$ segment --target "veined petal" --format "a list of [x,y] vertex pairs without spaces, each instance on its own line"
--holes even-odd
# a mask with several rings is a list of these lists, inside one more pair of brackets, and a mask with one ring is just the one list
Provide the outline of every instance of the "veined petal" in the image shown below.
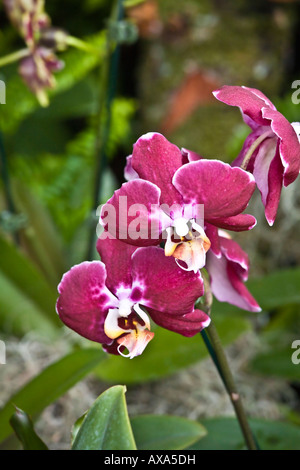
[[204,204],[204,217],[209,223],[212,219],[230,217],[239,214],[246,208],[255,189],[255,181],[253,175],[237,167],[233,167],[218,160],[204,160],[192,162],[184,165],[176,171],[173,180],[174,185],[182,195],[185,203]]
[[257,222],[254,216],[247,214],[240,214],[235,216],[225,218],[221,218],[211,219],[210,223],[222,229],[235,231],[237,232],[249,230],[255,227]]
[[210,322],[210,318],[207,314],[200,310],[195,309],[193,312],[188,313],[184,315],[170,315],[157,310],[149,309],[148,312],[154,322],[158,325],[164,328],[169,330],[180,334],[187,337],[191,337],[200,332],[204,328],[208,326]]
[[[245,87],[235,86],[226,86],[226,85],[215,91],[212,93],[218,100],[228,105],[239,107],[245,119],[245,121],[254,131],[257,126],[264,126],[269,124],[269,121],[262,116],[262,108],[270,106],[274,107],[270,101],[258,90]],[[269,106],[267,102],[271,103]]]
[[282,162],[279,155],[279,152],[277,151],[275,156],[272,161],[269,168],[268,179],[268,193],[266,201],[265,211],[265,215],[268,222],[271,227],[275,220],[280,199],[283,181],[283,169]]
[[196,152],[189,150],[185,148],[183,148],[182,147],[181,152],[185,160],[185,163],[201,160],[203,157],[196,153]]
[[132,167],[138,174],[141,178],[151,182],[158,186],[161,191],[161,203],[171,206],[174,204],[180,204],[182,200],[181,196],[172,184],[172,178],[175,172],[183,163],[183,157],[178,147],[171,143],[162,135],[158,133],[148,133],[139,138],[134,146],[132,156]]
[[114,237],[133,245],[140,246],[147,246],[159,243],[162,231],[170,224],[170,219],[160,208],[160,197],[161,191],[154,183],[140,179],[136,179],[122,185],[120,189],[116,191],[110,200],[102,207],[101,214],[101,222],[109,233]]
[[[154,332],[149,331],[146,329],[138,329],[131,332],[117,339],[117,341],[119,344],[118,350],[119,354],[123,356],[131,359],[137,356],[142,354],[148,344],[154,336]],[[123,353],[124,348],[128,349],[128,354]]]
[[226,256],[222,256],[222,258],[218,258],[210,251],[207,256],[207,262],[206,267],[209,273],[211,280],[211,288],[213,293],[218,300],[222,302],[227,302],[240,308],[246,310],[256,312],[261,310],[257,303],[245,286],[241,278],[239,270],[236,263],[227,260]]
[[137,172],[132,168],[132,155],[130,155],[126,157],[126,165],[124,171],[124,176],[125,180],[130,181],[139,178],[139,176]]
[[78,265],[73,266],[63,277],[58,287],[58,291],[60,295],[56,306],[57,312],[61,320],[70,328],[89,340],[101,343],[110,343],[111,339],[107,337],[104,331],[104,323],[107,313],[110,308],[114,308],[118,305],[118,301],[105,285],[106,273],[104,263],[97,261],[92,262],[84,262]]
[[218,228],[215,226],[208,223],[206,223],[205,228],[205,232],[207,236],[211,243],[210,250],[212,250],[217,257],[221,257],[221,250],[219,241]]
[[[278,139],[274,138],[266,139],[260,146],[254,163],[253,174],[255,178],[257,186],[261,194],[262,202],[266,209],[266,217],[270,225],[274,223],[279,203],[282,185],[282,177],[283,171],[278,152]],[[272,164],[272,173],[270,174]]]
[[177,265],[173,257],[166,257],[162,248],[156,247],[138,248],[132,257],[133,292],[140,290],[140,299],[137,301],[140,305],[171,314],[184,314],[193,311],[195,301],[203,295],[203,282],[200,273],[186,272]]
[[230,238],[226,237],[220,236],[220,243],[222,251],[227,260],[232,262],[236,264],[240,275],[243,281],[245,281],[248,279],[249,263],[249,259],[247,253],[242,249],[238,243]]
[[[206,255],[206,250],[202,239],[194,239],[189,241],[183,242],[178,245],[174,251],[173,256],[177,262],[178,266],[187,271],[192,271],[196,273],[205,265]],[[185,265],[181,265],[183,261]]]
[[[252,144],[263,134],[270,128],[267,126],[259,126],[258,128],[250,133],[245,140],[243,147],[240,153],[236,159],[230,165],[236,167],[234,166],[240,167],[243,163],[245,157]],[[254,151],[247,165],[247,166],[246,170],[252,172],[253,168],[253,164],[257,153],[259,148],[259,145]]]
[[102,260],[106,267],[107,277],[106,284],[109,289],[121,300],[123,297],[122,293],[126,294],[131,287],[132,283],[131,270],[131,257],[137,247],[119,240],[107,237],[107,232],[103,232],[97,242],[97,250]]
[[293,127],[282,114],[275,110],[274,110],[268,108],[263,110],[263,116],[271,121],[271,127],[273,131],[278,137],[280,139],[279,150],[280,155],[283,167],[284,167],[284,177],[283,182],[285,187],[293,182],[298,177],[300,169],[300,146],[297,135]]

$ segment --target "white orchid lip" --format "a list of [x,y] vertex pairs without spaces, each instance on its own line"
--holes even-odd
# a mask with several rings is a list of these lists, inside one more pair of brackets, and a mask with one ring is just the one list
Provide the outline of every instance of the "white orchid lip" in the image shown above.
[[[153,338],[154,334],[153,332],[149,331],[138,326],[137,329],[132,331],[128,334],[120,338],[116,341],[120,344],[117,349],[120,355],[127,358],[131,359],[139,355],[141,355],[149,342]],[[128,350],[128,354],[124,354],[121,350],[122,345]]]
[[[138,304],[134,304],[129,298],[120,300],[118,308],[109,309],[107,316],[104,323],[104,331],[107,336],[113,340],[116,339],[119,344],[118,349],[119,354],[125,357],[132,358],[142,353],[150,340],[154,337],[154,333],[150,331],[151,327],[149,318],[146,312]],[[130,320],[129,322],[128,317],[134,313],[137,315],[138,319]],[[126,328],[119,327],[119,319],[123,319]],[[123,345],[128,350],[128,354],[123,354],[120,349]]]
[[189,232],[188,220],[182,217],[181,218],[175,219],[174,222],[174,228],[177,234],[182,237],[185,237]]
[[[205,233],[204,229],[193,219],[188,220],[182,217],[174,220],[173,226],[166,228],[167,238],[165,245],[165,256],[173,256],[178,266],[184,270],[189,271],[193,271],[196,273],[205,265],[206,257],[206,253],[212,244]],[[184,267],[181,263],[182,260],[187,267]]]

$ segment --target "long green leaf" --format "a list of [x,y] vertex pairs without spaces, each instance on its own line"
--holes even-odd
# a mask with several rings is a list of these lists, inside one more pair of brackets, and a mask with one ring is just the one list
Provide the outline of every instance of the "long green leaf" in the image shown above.
[[75,450],[137,450],[128,415],[125,397],[126,387],[118,385],[110,388],[100,395],[88,412],[85,417],[82,425],[77,433],[72,449]]
[[[249,419],[250,425],[261,450],[300,450],[300,427],[285,422],[258,420],[260,419]],[[239,427],[237,420],[233,418],[214,418],[201,420],[209,434],[189,448],[193,450],[240,450],[245,449],[244,440]]]
[[10,419],[10,423],[22,445],[24,450],[49,450],[45,444],[36,433],[34,429],[32,421],[28,414],[17,407],[15,412]]
[[[45,337],[54,338],[57,334],[57,329],[44,312],[33,300],[29,298],[17,287],[0,271],[0,328],[7,333],[14,334],[18,336],[25,334],[31,331],[37,332]],[[55,315],[54,304],[53,305],[53,315]]]
[[83,349],[71,353],[49,366],[35,377],[13,396],[0,411],[0,442],[9,436],[12,431],[9,424],[9,420],[15,410],[14,406],[17,406],[33,417],[39,414],[43,409],[69,390],[73,386],[90,372],[105,358],[105,354],[100,350],[95,348],[93,349]]
[[25,213],[28,219],[28,227],[24,229],[23,235],[27,250],[31,257],[41,269],[50,283],[56,287],[60,280],[62,275],[66,270],[66,257],[62,245],[62,240],[46,208],[44,207],[24,184],[19,181],[14,183],[15,198],[19,211]]
[[207,433],[205,428],[200,423],[177,416],[159,415],[144,415],[131,418],[131,423],[138,450],[179,450],[184,449],[204,437]]
[[43,276],[27,257],[25,257],[17,247],[10,243],[0,236],[0,272],[13,283],[15,287],[19,290],[42,310],[54,324],[60,324],[55,313],[55,305],[57,297],[57,289],[52,288],[46,281]]

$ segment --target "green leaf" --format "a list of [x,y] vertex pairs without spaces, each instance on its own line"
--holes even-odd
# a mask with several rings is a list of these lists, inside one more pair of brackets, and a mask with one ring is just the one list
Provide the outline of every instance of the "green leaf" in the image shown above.
[[128,415],[125,397],[126,387],[118,385],[110,388],[100,395],[88,412],[76,436],[72,449],[75,450],[137,450]]
[[[51,288],[42,275],[35,266],[31,263],[29,259],[23,255],[19,249],[14,245],[10,243],[0,236],[0,251],[1,255],[0,260],[0,273],[4,276],[25,296],[31,301],[56,325],[61,325],[55,311],[55,307],[57,296],[57,289]],[[5,293],[1,288],[0,293],[0,297]],[[7,315],[10,315],[10,311],[7,309]],[[20,315],[24,315],[21,308]]]
[[292,269],[279,270],[264,277],[251,280],[248,284],[248,288],[264,310],[269,310],[287,305],[287,304],[300,303],[300,291],[299,287],[300,283],[300,268]]
[[[285,422],[258,420],[260,419],[250,419],[249,423],[261,450],[300,450],[300,427]],[[238,450],[245,449],[244,440],[237,421],[235,418],[214,418],[212,419],[205,419],[201,421],[207,430],[208,434],[202,439],[189,448],[192,450]]]
[[24,450],[49,450],[45,444],[36,433],[34,429],[32,421],[28,414],[17,407],[15,412],[10,419],[10,423],[22,445]]
[[200,423],[177,416],[159,415],[144,415],[131,418],[131,423],[138,450],[179,450],[184,449],[205,436],[207,433],[205,428]]
[[40,268],[48,280],[55,288],[60,281],[62,275],[66,270],[67,265],[65,261],[65,255],[62,246],[62,241],[50,216],[47,210],[30,191],[28,187],[24,186],[19,180],[14,185],[15,200],[19,211],[25,213],[28,219],[28,226],[22,233],[26,249],[32,259]]
[[290,347],[281,348],[274,350],[268,353],[258,354],[252,361],[250,366],[252,370],[261,374],[277,377],[281,377],[289,380],[300,381],[300,368],[299,364],[294,364],[292,361],[292,357],[293,353],[298,354],[295,350],[291,348],[292,341],[289,346]]
[[[131,361],[125,361],[123,357],[111,355],[95,372],[101,379],[114,383],[121,382],[129,384],[148,381],[171,374],[180,369],[184,368],[205,358],[208,354],[205,346],[200,335],[188,338],[161,328],[154,328],[155,336],[141,356],[135,358]],[[250,324],[248,320],[235,315],[230,316],[230,320],[227,316],[215,315],[214,320],[220,336],[224,345],[229,344],[241,334],[250,328]]]
[[87,410],[82,416],[78,418],[72,427],[71,432],[71,443],[73,447],[74,442],[79,431],[88,412]]
[[31,331],[37,332],[43,336],[53,338],[57,335],[57,329],[52,322],[37,305],[18,288],[0,271],[0,327],[5,333],[14,334],[18,336],[25,334]]
[[57,399],[66,392],[90,372],[106,357],[102,350],[94,349],[83,349],[71,353],[49,366],[30,381],[10,399],[0,411],[0,442],[11,435],[11,429],[8,422],[15,410],[14,406],[18,406],[29,414],[34,417],[39,414],[42,410]]

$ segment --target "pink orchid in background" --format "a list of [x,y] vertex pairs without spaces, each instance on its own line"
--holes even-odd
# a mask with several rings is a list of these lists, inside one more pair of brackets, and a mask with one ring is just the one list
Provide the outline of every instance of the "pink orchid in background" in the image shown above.
[[4,0],[4,4],[7,14],[14,25],[24,39],[28,47],[34,47],[38,36],[42,30],[49,27],[51,22],[50,18],[44,10],[45,6],[44,0]]
[[[206,253],[212,243],[205,232],[206,227],[213,227],[210,231],[215,237],[218,228],[240,231],[251,229],[257,223],[253,215],[243,214],[255,189],[255,181],[251,174],[239,168],[234,168],[220,161],[201,159],[197,154],[185,150],[181,151],[159,133],[148,133],[140,138],[134,146],[132,155],[127,158],[126,174],[131,180],[123,185],[102,208],[101,216],[102,222],[106,229],[118,238],[129,244],[140,246],[157,245],[166,237],[165,255],[174,257],[181,268],[196,272],[204,266]],[[138,218],[141,228],[141,236],[132,237],[130,230],[136,215],[130,210],[137,205]],[[199,212],[199,208],[204,208],[204,217]],[[127,203],[126,207],[121,203],[125,198]],[[110,207],[114,209],[112,218],[110,214]],[[157,230],[151,230],[154,224]]]
[[45,89],[54,88],[56,82],[52,73],[60,70],[64,67],[64,63],[58,60],[57,58],[51,50],[44,47],[37,47],[34,52],[34,53],[23,59],[20,64],[19,71],[22,78],[28,87],[37,97],[41,105],[46,106],[48,103],[48,98],[45,92]]
[[232,240],[229,234],[222,230],[218,230],[218,239],[214,239],[218,246],[210,250],[207,256],[206,268],[210,277],[210,283],[212,292],[217,299],[222,302],[227,302],[247,311],[258,312],[262,310],[256,301],[244,285],[248,278],[249,268],[249,261],[248,256],[241,248],[236,241]]
[[193,309],[195,302],[203,293],[203,282],[200,274],[188,273],[182,270],[170,259],[165,257],[162,249],[158,247],[137,248],[117,240],[102,237],[98,240],[97,247],[102,261],[84,262],[71,268],[63,277],[58,289],[60,296],[57,302],[57,311],[62,321],[70,328],[89,340],[101,343],[105,351],[125,356],[124,349],[128,350],[127,357],[132,358],[141,354],[154,335],[150,330],[150,316],[155,323],[167,329],[189,337],[199,332],[210,323],[210,319],[203,311]]
[[277,213],[282,187],[287,186],[296,180],[300,170],[300,145],[294,128],[263,93],[258,90],[252,88],[236,86],[224,86],[212,93],[220,101],[231,106],[236,106],[240,108],[244,121],[253,130],[247,138],[239,155],[231,166],[240,166],[253,174],[265,208],[265,215],[269,224],[273,225]]
[[56,83],[53,73],[62,69],[65,64],[55,56],[54,51],[58,49],[62,49],[66,46],[65,41],[67,36],[64,31],[51,26],[51,19],[44,10],[45,4],[44,0],[4,0],[4,5],[8,16],[23,38],[26,44],[27,49],[20,51],[20,59],[19,73],[25,83],[28,87],[36,96],[42,106],[48,106],[47,89],[54,88]]

